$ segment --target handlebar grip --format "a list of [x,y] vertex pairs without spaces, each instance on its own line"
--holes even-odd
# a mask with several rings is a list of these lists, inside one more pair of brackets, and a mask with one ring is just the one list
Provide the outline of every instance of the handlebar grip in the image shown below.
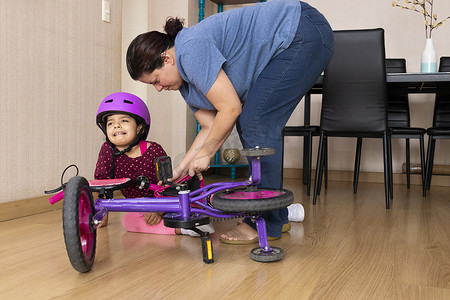
[[149,187],[150,190],[154,192],[159,190],[163,188],[162,186],[154,184],[150,184]]
[[49,200],[50,204],[54,205],[57,201],[58,202],[64,198],[64,191],[62,191],[49,198]]

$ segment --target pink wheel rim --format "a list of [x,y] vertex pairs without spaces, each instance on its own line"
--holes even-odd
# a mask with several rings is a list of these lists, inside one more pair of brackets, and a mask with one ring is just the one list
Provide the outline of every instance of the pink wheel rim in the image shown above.
[[90,218],[92,214],[92,210],[88,194],[85,189],[82,189],[80,194],[79,205],[79,219],[80,239],[83,253],[86,259],[90,259],[92,254],[93,246],[93,242],[94,238],[90,228]]
[[260,191],[251,192],[247,191],[237,191],[230,193],[226,193],[220,196],[223,198],[228,199],[242,200],[253,199],[263,199],[275,197],[276,197],[281,195],[285,193],[282,191],[262,190],[258,190]]

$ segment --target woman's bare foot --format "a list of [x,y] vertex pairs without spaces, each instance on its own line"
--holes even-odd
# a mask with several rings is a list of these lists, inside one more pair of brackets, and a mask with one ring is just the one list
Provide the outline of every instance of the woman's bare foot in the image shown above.
[[258,242],[258,234],[256,230],[255,230],[247,224],[243,222],[239,224],[238,225],[238,226],[232,230],[220,236],[220,241],[224,243],[235,244],[249,244]]

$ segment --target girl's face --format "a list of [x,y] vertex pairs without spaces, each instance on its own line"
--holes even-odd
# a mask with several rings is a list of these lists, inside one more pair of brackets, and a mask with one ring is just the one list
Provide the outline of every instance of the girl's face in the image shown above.
[[114,114],[107,117],[106,126],[107,137],[117,148],[120,151],[127,148],[135,139],[142,125],[137,126],[137,124],[134,118],[128,115],[122,114]]
[[140,77],[138,79],[139,81],[144,83],[153,85],[156,89],[159,92],[163,90],[177,90],[182,86],[183,80],[180,74],[179,74],[175,60],[170,54],[162,53],[165,55],[163,65],[161,68],[157,69],[150,73],[145,73]]

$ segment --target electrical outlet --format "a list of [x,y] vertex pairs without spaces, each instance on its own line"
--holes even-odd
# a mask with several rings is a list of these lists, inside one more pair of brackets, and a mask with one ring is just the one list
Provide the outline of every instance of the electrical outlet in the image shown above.
[[103,0],[102,3],[102,20],[106,22],[110,22],[110,2],[108,1]]

